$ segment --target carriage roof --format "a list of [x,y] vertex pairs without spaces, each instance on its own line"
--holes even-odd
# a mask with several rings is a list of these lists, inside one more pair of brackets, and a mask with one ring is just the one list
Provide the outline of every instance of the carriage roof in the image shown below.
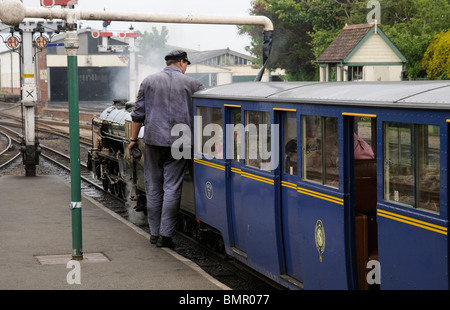
[[206,89],[198,92],[193,96],[197,98],[203,98],[245,101],[258,101],[323,104],[344,105],[379,106],[436,109],[450,109],[450,81],[403,81],[401,82],[249,82],[228,84]]

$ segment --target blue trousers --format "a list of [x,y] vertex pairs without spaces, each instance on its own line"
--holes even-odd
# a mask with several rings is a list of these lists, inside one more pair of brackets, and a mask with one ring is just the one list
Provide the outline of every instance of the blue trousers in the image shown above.
[[146,145],[144,156],[145,168],[145,176],[147,207],[148,221],[151,235],[156,236],[172,237],[176,229],[177,219],[181,198],[183,179],[185,173],[186,159],[174,159],[171,154],[171,147],[166,147]]

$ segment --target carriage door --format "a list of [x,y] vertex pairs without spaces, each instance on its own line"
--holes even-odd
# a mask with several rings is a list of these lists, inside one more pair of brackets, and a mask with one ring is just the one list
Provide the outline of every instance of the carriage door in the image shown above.
[[242,132],[241,111],[240,106],[230,105],[225,105],[226,111],[226,122],[227,126],[226,130],[227,152],[226,156],[227,160],[228,174],[227,182],[228,189],[228,213],[230,220],[230,230],[231,234],[230,238],[231,242],[231,249],[246,258],[246,239],[245,241],[246,232],[244,220],[248,217],[243,213],[245,211],[241,202],[241,165],[244,159],[241,153],[241,138]]
[[280,139],[281,143],[280,150],[280,164],[281,196],[280,194],[282,224],[283,246],[285,261],[285,274],[290,278],[302,282],[300,251],[301,237],[299,221],[300,219],[300,206],[298,202],[297,184],[298,180],[298,167],[297,163],[298,145],[297,140],[298,124],[295,110],[290,111],[285,111],[280,113]]
[[354,229],[355,261],[357,281],[359,289],[370,289],[366,279],[367,273],[367,262],[371,260],[378,260],[377,229],[376,216],[377,194],[376,139],[376,115],[366,114],[354,114],[352,113],[348,121],[353,133],[349,140],[353,146],[353,182],[351,192],[353,198],[354,214]]

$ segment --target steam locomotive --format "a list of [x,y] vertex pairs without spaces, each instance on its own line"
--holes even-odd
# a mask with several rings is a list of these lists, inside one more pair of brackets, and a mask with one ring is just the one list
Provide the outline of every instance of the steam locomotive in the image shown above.
[[[195,221],[220,233],[222,246],[228,255],[284,286],[295,289],[450,289],[449,257],[448,166],[449,161],[450,85],[448,81],[419,81],[413,82],[318,83],[314,82],[255,82],[228,84],[203,90],[194,94],[194,158],[187,170],[183,188],[182,211],[194,215]],[[137,209],[145,210],[145,191],[143,173],[143,158],[129,153],[127,149],[130,137],[132,103],[117,102],[93,120],[93,147],[89,154],[91,169],[109,190],[131,201]],[[370,156],[358,159],[356,146],[371,147]],[[144,145],[140,140],[139,147],[143,150]]]

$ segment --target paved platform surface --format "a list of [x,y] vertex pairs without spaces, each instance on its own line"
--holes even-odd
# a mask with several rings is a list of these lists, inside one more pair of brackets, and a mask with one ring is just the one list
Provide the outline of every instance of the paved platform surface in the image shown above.
[[219,290],[229,288],[212,278],[194,263],[180,256],[170,249],[156,247],[149,243],[149,234],[117,215],[87,196],[82,197],[82,227],[84,260],[79,264],[71,264],[72,242],[72,225],[70,205],[70,185],[60,177],[48,175],[35,177],[15,176],[0,176],[0,290],[44,290],[57,289],[68,290],[99,289],[106,290],[115,289],[128,290],[152,289],[161,290]]

